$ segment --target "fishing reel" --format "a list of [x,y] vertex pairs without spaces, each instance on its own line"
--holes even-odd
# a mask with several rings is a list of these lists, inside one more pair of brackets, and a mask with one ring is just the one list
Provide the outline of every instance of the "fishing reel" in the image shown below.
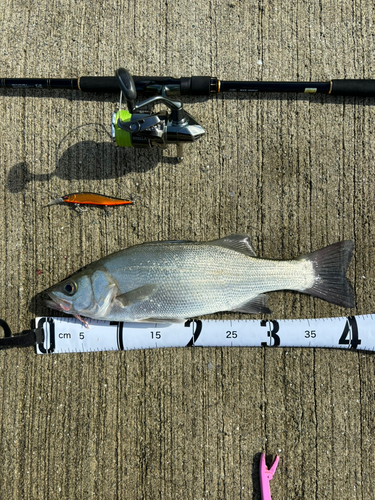
[[[111,126],[113,138],[119,146],[141,148],[150,148],[155,146],[164,149],[171,144],[177,144],[177,161],[183,161],[183,144],[196,141],[205,134],[204,130],[189,113],[184,110],[181,102],[171,100],[163,94],[168,90],[165,86],[162,90],[162,95],[153,96],[136,105],[135,101],[137,97],[136,85],[129,71],[120,67],[115,73],[120,89],[120,100],[119,111],[113,113]],[[163,110],[155,113],[144,110],[141,114],[139,110],[156,103],[164,103],[170,110]],[[121,109],[123,94],[126,99],[128,110]]]

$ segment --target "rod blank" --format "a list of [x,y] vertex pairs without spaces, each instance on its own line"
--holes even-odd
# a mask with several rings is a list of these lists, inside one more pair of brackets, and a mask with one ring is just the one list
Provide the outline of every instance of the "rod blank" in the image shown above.
[[[375,80],[369,79],[364,80],[344,79],[336,79],[326,82],[288,82],[236,81],[221,81],[216,78],[207,76],[197,76],[178,78],[167,77],[133,76],[138,94],[159,95],[164,91],[166,95],[181,95],[206,96],[219,93],[233,92],[244,93],[298,93],[319,94],[366,97],[375,97]],[[98,77],[83,76],[78,78],[66,79],[53,78],[49,79],[37,78],[0,78],[0,88],[25,89],[64,89],[98,93],[116,93],[120,91],[116,76]]]

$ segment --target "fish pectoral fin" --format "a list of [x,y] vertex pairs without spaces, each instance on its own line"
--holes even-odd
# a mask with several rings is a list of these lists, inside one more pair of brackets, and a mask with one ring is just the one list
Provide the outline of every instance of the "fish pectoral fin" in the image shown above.
[[120,302],[122,306],[126,307],[138,302],[146,300],[156,292],[159,286],[155,284],[148,284],[117,296],[116,295],[116,300]]
[[235,234],[220,239],[209,242],[209,244],[213,244],[219,246],[230,249],[251,257],[256,257],[256,254],[250,242],[248,235],[244,234]]
[[271,312],[269,308],[266,305],[269,297],[264,294],[260,294],[249,301],[244,303],[232,310],[234,312],[240,312],[252,314],[264,313],[267,314]]

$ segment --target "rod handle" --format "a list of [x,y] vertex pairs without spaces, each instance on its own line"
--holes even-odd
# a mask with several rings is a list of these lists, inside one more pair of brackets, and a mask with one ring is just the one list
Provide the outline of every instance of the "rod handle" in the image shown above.
[[181,95],[205,95],[207,96],[211,94],[211,77],[207,76],[194,76],[190,77],[182,77],[180,80],[180,87]]
[[367,97],[375,97],[375,80],[371,79],[360,80],[350,79],[342,79],[338,80],[330,80],[330,89],[329,94],[332,95],[352,96]]
[[104,76],[96,77],[87,77],[83,76],[79,78],[78,85],[80,90],[87,92],[106,93],[110,93],[119,92],[120,89],[117,78],[114,76],[102,77]]
[[[172,95],[209,95],[214,92],[217,87],[217,79],[206,76],[194,76],[180,79],[168,77],[153,77],[133,76],[137,92],[141,94],[158,95],[162,86],[170,87],[175,89]],[[112,93],[121,91],[117,77],[91,77],[81,76],[78,81],[78,87],[81,91],[101,93]]]

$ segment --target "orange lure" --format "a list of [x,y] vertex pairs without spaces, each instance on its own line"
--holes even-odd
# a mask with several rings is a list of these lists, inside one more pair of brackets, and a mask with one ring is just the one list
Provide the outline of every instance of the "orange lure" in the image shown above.
[[133,203],[132,201],[111,197],[93,193],[84,192],[82,193],[77,193],[69,194],[52,201],[48,203],[48,207],[50,205],[62,203],[68,203],[76,205],[86,205],[107,206],[111,206],[128,205]]

